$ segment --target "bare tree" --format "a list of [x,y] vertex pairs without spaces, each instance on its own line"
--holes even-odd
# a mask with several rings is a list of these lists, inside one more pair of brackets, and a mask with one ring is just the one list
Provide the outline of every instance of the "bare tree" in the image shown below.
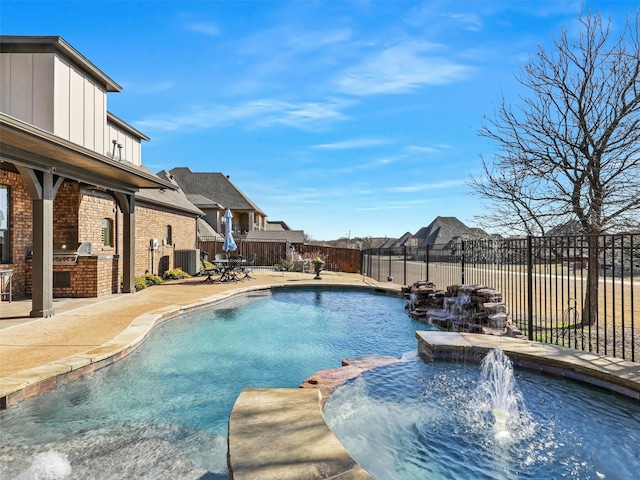
[[637,224],[640,212],[640,9],[633,18],[629,18],[617,37],[610,20],[604,21],[599,13],[579,17],[580,31],[574,40],[565,28],[549,52],[541,46],[516,79],[526,90],[514,108],[503,97],[493,118],[486,118],[479,135],[495,141],[499,147],[491,164],[483,159],[484,178],[470,180],[475,192],[488,203],[488,219],[496,226],[514,232],[545,236],[549,229],[576,218],[583,233],[591,238],[588,280],[585,321],[595,322],[599,270],[596,235]]

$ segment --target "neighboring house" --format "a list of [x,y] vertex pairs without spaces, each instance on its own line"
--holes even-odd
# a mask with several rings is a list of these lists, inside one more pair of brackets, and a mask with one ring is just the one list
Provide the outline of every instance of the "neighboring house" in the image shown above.
[[174,249],[196,249],[196,219],[203,214],[178,193],[174,184],[155,175],[142,166],[141,143],[146,136],[107,111],[107,94],[121,91],[121,87],[60,37],[4,36],[0,37],[0,208],[0,269],[13,271],[13,293],[15,297],[32,296],[32,317],[48,317],[54,314],[53,297],[64,296],[92,297],[119,292],[135,292],[135,275],[172,267]]
[[459,240],[472,237],[475,238],[478,236],[478,229],[468,227],[462,222],[455,217],[444,217],[438,216],[433,222],[426,227],[422,228],[405,243],[408,246],[416,246],[421,247],[429,245],[440,245],[444,246]]
[[266,229],[266,214],[259,208],[231,182],[229,177],[219,172],[193,172],[187,167],[178,167],[166,172],[159,172],[161,176],[166,175],[177,183],[192,203],[205,213],[205,220],[219,233],[224,233],[222,218],[227,209],[231,210],[233,217],[233,232],[237,234]]
[[266,225],[266,230],[275,231],[279,231],[292,230],[286,222],[282,221],[273,221],[267,220]]
[[554,227],[548,231],[546,236],[562,236],[579,235],[585,232],[580,223],[577,219],[572,219],[563,224]]
[[208,241],[212,241],[223,242],[225,237],[215,231],[212,226],[207,223],[203,218],[199,218],[197,222],[197,234],[199,242]]
[[386,239],[375,247],[376,248],[392,248],[392,246],[396,243],[398,239],[393,238],[389,238],[387,239]]
[[300,244],[304,243],[304,231],[300,230],[267,230],[259,231],[255,230],[247,232],[246,239],[248,241],[285,241],[294,244]]
[[397,239],[393,238],[389,239],[386,239],[375,247],[373,248],[394,248],[406,246],[410,246],[408,242],[412,238],[412,234],[410,232],[406,232],[406,233]]
[[391,247],[396,248],[394,247],[408,246],[407,244],[413,236],[410,232],[406,232],[406,233],[396,240],[391,246]]

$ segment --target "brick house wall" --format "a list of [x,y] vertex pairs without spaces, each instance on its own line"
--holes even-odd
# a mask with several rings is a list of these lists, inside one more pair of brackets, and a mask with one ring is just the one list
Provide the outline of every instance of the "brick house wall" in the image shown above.
[[[67,180],[60,186],[53,204],[53,243],[91,242],[92,246],[92,257],[79,258],[76,265],[54,265],[54,297],[94,297],[119,292],[122,275],[121,247],[122,243],[122,213],[117,210],[115,201],[109,194],[82,187],[75,181]],[[193,249],[196,243],[196,218],[165,210],[149,205],[138,203],[135,210],[136,219],[135,232],[135,276],[141,275],[148,271],[158,274],[173,267],[173,249]],[[31,282],[32,260],[27,254],[33,246],[32,223],[32,201],[20,174],[0,169],[0,184],[10,186],[10,220],[11,264],[0,264],[1,269],[13,269],[13,297],[18,298],[31,295]],[[112,246],[102,245],[102,222],[104,218],[112,219],[114,240]],[[167,224],[172,227],[172,244],[163,246]],[[149,240],[153,238],[160,240],[157,252],[150,252]]]
[[79,184],[76,182],[65,181],[60,187],[53,202],[53,210],[54,214],[53,223],[53,240],[54,244],[72,244],[78,241],[78,222],[79,188]]
[[9,226],[11,247],[11,264],[0,264],[0,269],[13,269],[13,296],[18,297],[25,296],[26,274],[26,265],[27,249],[33,245],[32,224],[33,211],[30,197],[20,174],[0,169],[0,184],[9,186],[10,220]]
[[[196,219],[165,211],[139,203],[136,207],[136,263],[136,276],[147,272],[161,275],[165,271],[173,268],[173,257],[174,249],[196,249]],[[167,226],[171,226],[172,237],[170,243],[163,242]],[[150,242],[153,238],[158,240],[158,248],[155,252],[150,250]]]
[[[122,245],[122,223],[121,214],[116,211],[116,202],[111,196],[103,192],[92,192],[83,190],[80,195],[80,199],[76,222],[78,226],[78,241],[89,242],[92,244],[92,254],[97,255],[114,255],[120,253],[116,251],[116,245]],[[113,222],[114,236],[110,246],[103,244],[102,231],[102,223],[105,218],[109,219]]]

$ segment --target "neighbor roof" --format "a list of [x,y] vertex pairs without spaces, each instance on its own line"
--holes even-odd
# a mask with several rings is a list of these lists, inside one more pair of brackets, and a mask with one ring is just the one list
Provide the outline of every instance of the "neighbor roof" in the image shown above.
[[193,172],[187,167],[178,167],[168,171],[177,183],[187,195],[199,195],[206,198],[211,201],[231,210],[253,210],[265,216],[263,211],[256,205],[241,191],[232,183],[228,177],[219,172]]
[[247,233],[247,240],[268,240],[277,241],[275,240],[288,241],[291,243],[304,243],[304,231],[300,230],[261,230],[263,231],[254,230]]
[[266,223],[266,228],[267,230],[278,231],[291,230],[291,229],[286,222],[282,221],[269,221],[269,219]]
[[404,246],[407,241],[413,236],[410,232],[406,232],[406,233],[394,242],[392,243],[391,247],[397,247]]
[[472,234],[473,230],[468,227],[462,222],[455,217],[444,217],[438,216],[433,222],[426,227],[422,227],[412,238],[417,238],[419,246],[442,244],[446,244],[457,238]]

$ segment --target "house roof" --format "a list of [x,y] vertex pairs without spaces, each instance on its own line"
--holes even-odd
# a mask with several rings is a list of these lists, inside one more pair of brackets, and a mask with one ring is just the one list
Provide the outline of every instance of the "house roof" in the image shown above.
[[580,223],[577,219],[572,219],[562,224],[558,225],[551,229],[547,232],[547,236],[560,236],[581,234],[584,230]]
[[214,228],[202,218],[197,218],[197,232],[198,238],[206,238],[207,240],[211,240],[224,241],[224,237],[217,232],[216,232]]
[[149,142],[150,138],[121,119],[112,113],[107,111],[107,122],[113,124],[122,130],[128,133],[134,137],[140,140],[145,140]]
[[395,247],[404,246],[407,241],[414,236],[409,232],[407,232],[399,238],[394,242],[391,245],[391,247]]
[[224,207],[218,203],[202,195],[198,194],[187,194],[186,196],[190,202],[197,206],[201,208],[223,209]]
[[279,240],[283,241],[288,241],[291,243],[304,243],[304,231],[300,230],[261,230],[263,231],[254,230],[247,233],[247,240],[270,240],[275,241]]
[[24,36],[0,35],[0,51],[3,53],[55,53],[70,62],[95,81],[104,88],[108,92],[119,92],[123,88],[115,82],[85,57],[76,50],[60,36]]
[[398,239],[392,238],[388,239],[385,239],[382,243],[378,244],[375,248],[391,248],[393,245],[397,240]]
[[219,172],[193,172],[187,167],[177,167],[169,171],[173,178],[187,195],[199,195],[226,208],[233,210],[252,210],[265,216],[263,211],[256,205],[241,191],[232,183],[228,177]]
[[37,170],[46,170],[55,171],[66,178],[112,189],[118,191],[130,191],[131,189],[158,188],[174,189],[175,185],[162,179],[145,169],[127,162],[120,162],[50,133],[4,113],[0,112],[0,151],[5,161]]
[[439,244],[446,244],[457,238],[467,236],[472,234],[473,230],[455,217],[444,217],[438,216],[433,222],[426,227],[422,227],[412,238],[418,238],[418,246],[434,245]]
[[284,231],[291,230],[291,229],[286,222],[282,221],[267,221],[266,224],[266,229],[272,231]]
[[[205,213],[195,206],[187,197],[174,181],[167,177],[159,175],[160,178],[167,179],[174,187],[174,189],[148,189],[140,190],[134,194],[136,199],[148,203],[165,208],[167,210],[177,211],[195,216],[203,216]],[[143,164],[140,169],[148,172],[153,175]]]

